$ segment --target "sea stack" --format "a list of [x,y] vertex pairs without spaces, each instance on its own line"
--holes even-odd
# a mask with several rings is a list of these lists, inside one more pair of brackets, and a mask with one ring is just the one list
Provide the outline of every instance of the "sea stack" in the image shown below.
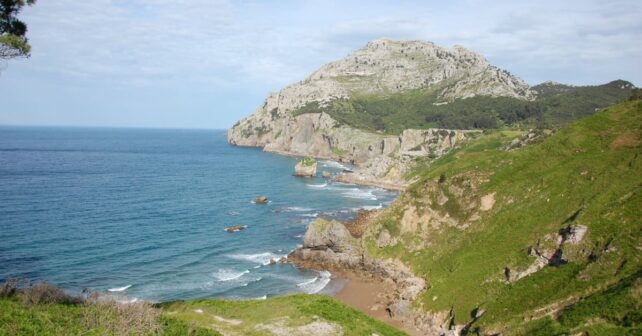
[[294,176],[311,177],[315,177],[317,174],[317,162],[314,158],[308,157],[302,160],[296,164]]

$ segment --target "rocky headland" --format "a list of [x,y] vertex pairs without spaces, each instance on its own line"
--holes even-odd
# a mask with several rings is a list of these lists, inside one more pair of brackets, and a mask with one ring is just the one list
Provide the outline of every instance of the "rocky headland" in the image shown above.
[[[237,122],[227,133],[231,145],[261,147],[268,152],[344,162],[357,167],[332,178],[337,181],[404,191],[388,209],[360,212],[353,222],[343,223],[320,218],[309,225],[302,246],[287,256],[287,261],[308,269],[326,269],[351,279],[373,291],[367,307],[347,302],[367,313],[395,325],[414,335],[465,335],[474,329],[476,334],[491,335],[534,329],[549,323],[560,330],[571,330],[574,322],[557,318],[563,314],[574,316],[571,306],[591,296],[600,301],[611,286],[631,286],[639,271],[639,252],[629,247],[613,248],[613,241],[619,239],[632,246],[640,243],[636,225],[617,226],[629,231],[627,238],[614,238],[612,223],[631,223],[633,183],[629,178],[639,164],[639,156],[630,154],[639,147],[639,103],[604,108],[629,96],[635,86],[620,80],[599,86],[575,87],[550,82],[532,87],[513,75],[490,64],[482,56],[461,47],[443,48],[429,42],[377,40],[340,60],[325,65],[303,80],[270,95],[254,114]],[[588,307],[580,319],[590,319],[597,314]],[[445,160],[436,160],[457,148],[457,154]],[[596,198],[610,191],[609,202]],[[436,127],[432,124],[465,125],[460,127]],[[546,122],[561,131],[544,130]],[[612,323],[626,327],[624,317]],[[481,131],[512,125],[512,129]],[[592,114],[570,127],[561,127]],[[302,162],[295,170],[305,174]],[[622,314],[630,312],[628,306],[621,306]],[[600,187],[595,182],[610,176]],[[378,106],[366,103],[374,97]],[[370,124],[358,120],[371,117]],[[614,164],[627,161],[629,166]],[[623,174],[612,173],[617,167]],[[402,105],[416,105],[414,110]]]
[[241,120],[228,131],[228,140],[232,145],[261,147],[268,152],[335,160],[356,165],[359,169],[353,174],[340,177],[343,181],[402,190],[407,184],[404,175],[417,157],[438,157],[465,140],[473,132],[451,129],[408,129],[397,135],[366,131],[354,128],[335,119],[327,113],[305,113],[305,107],[311,105],[322,106],[363,93],[382,95],[430,87],[436,89],[440,104],[476,96],[511,97],[526,100],[532,99],[535,94],[525,82],[492,65],[482,56],[459,46],[447,49],[425,41],[396,41],[383,39],[374,41],[341,60],[327,64],[302,81],[269,95],[264,104],[256,110],[254,114]]

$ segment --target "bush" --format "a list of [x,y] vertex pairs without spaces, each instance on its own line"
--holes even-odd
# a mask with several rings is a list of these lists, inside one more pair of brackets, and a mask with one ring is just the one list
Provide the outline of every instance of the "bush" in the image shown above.
[[22,290],[22,296],[23,304],[28,306],[42,304],[77,304],[82,303],[82,299],[78,297],[66,294],[63,290],[53,285],[46,283],[39,283],[34,286],[29,287]]
[[19,285],[19,280],[15,279],[10,279],[0,286],[0,297],[6,298],[10,298],[14,296],[17,293]]
[[161,332],[161,326],[159,322],[160,315],[160,311],[147,302],[139,302],[127,304],[120,303],[114,300],[89,299],[85,303],[82,310],[83,322],[87,329],[103,329],[107,334],[120,335],[134,335],[157,334]]
[[311,157],[305,157],[301,162],[303,166],[311,166],[315,164],[316,162],[317,161],[313,158]]

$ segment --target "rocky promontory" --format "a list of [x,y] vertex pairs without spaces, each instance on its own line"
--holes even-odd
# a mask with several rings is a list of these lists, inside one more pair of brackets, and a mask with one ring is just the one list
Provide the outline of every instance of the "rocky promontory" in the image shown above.
[[417,331],[421,333],[438,335],[451,331],[447,315],[435,314],[427,314],[413,307],[413,303],[427,287],[426,281],[422,278],[414,275],[410,268],[403,264],[400,260],[371,258],[366,252],[363,238],[354,235],[359,231],[367,230],[369,223],[377,217],[380,211],[371,211],[364,222],[359,223],[360,228],[356,229],[352,226],[347,226],[342,222],[320,218],[310,224],[304,237],[303,245],[295,250],[287,256],[287,261],[301,267],[312,269],[325,269],[340,274],[376,279],[380,281],[390,283],[392,290],[384,295],[383,300],[385,308],[391,318],[402,323],[406,329]]
[[438,102],[434,104],[446,104],[454,100],[478,96],[509,97],[526,100],[532,99],[535,95],[523,81],[488,63],[483,56],[458,46],[448,49],[423,41],[396,41],[383,39],[374,41],[343,59],[327,64],[302,81],[271,94],[253,115],[241,120],[228,131],[228,140],[231,145],[261,147],[268,152],[336,160],[353,164],[359,168],[358,174],[342,177],[347,181],[363,184],[378,185],[394,189],[403,189],[406,185],[404,175],[414,158],[421,156],[435,158],[443,154],[466,139],[466,131],[446,129],[408,129],[397,135],[361,130],[339,121],[323,111],[316,113],[306,113],[306,107],[315,106],[322,110],[331,104],[362,94],[384,95],[412,90],[434,88]]

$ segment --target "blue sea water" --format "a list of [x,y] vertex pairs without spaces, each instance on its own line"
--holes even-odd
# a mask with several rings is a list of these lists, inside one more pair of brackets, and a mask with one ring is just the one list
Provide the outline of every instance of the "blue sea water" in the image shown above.
[[[234,147],[227,144],[225,131],[132,129],[1,127],[0,132],[0,281],[14,277],[36,281],[48,281],[76,293],[85,288],[113,293],[126,299],[144,299],[156,301],[210,297],[237,298],[259,298],[295,292],[320,292],[327,286],[330,274],[321,270],[302,270],[288,264],[270,264],[271,260],[283,256],[300,244],[308,222],[319,216],[342,219],[352,218],[358,208],[387,206],[396,196],[394,192],[329,182],[321,178],[298,178],[291,175],[297,158],[264,153],[260,149]],[[237,224],[249,225],[246,231],[228,234],[223,228]],[[336,173],[342,165],[322,161],[320,168]],[[253,204],[252,199],[265,194],[272,200],[266,205]]]

